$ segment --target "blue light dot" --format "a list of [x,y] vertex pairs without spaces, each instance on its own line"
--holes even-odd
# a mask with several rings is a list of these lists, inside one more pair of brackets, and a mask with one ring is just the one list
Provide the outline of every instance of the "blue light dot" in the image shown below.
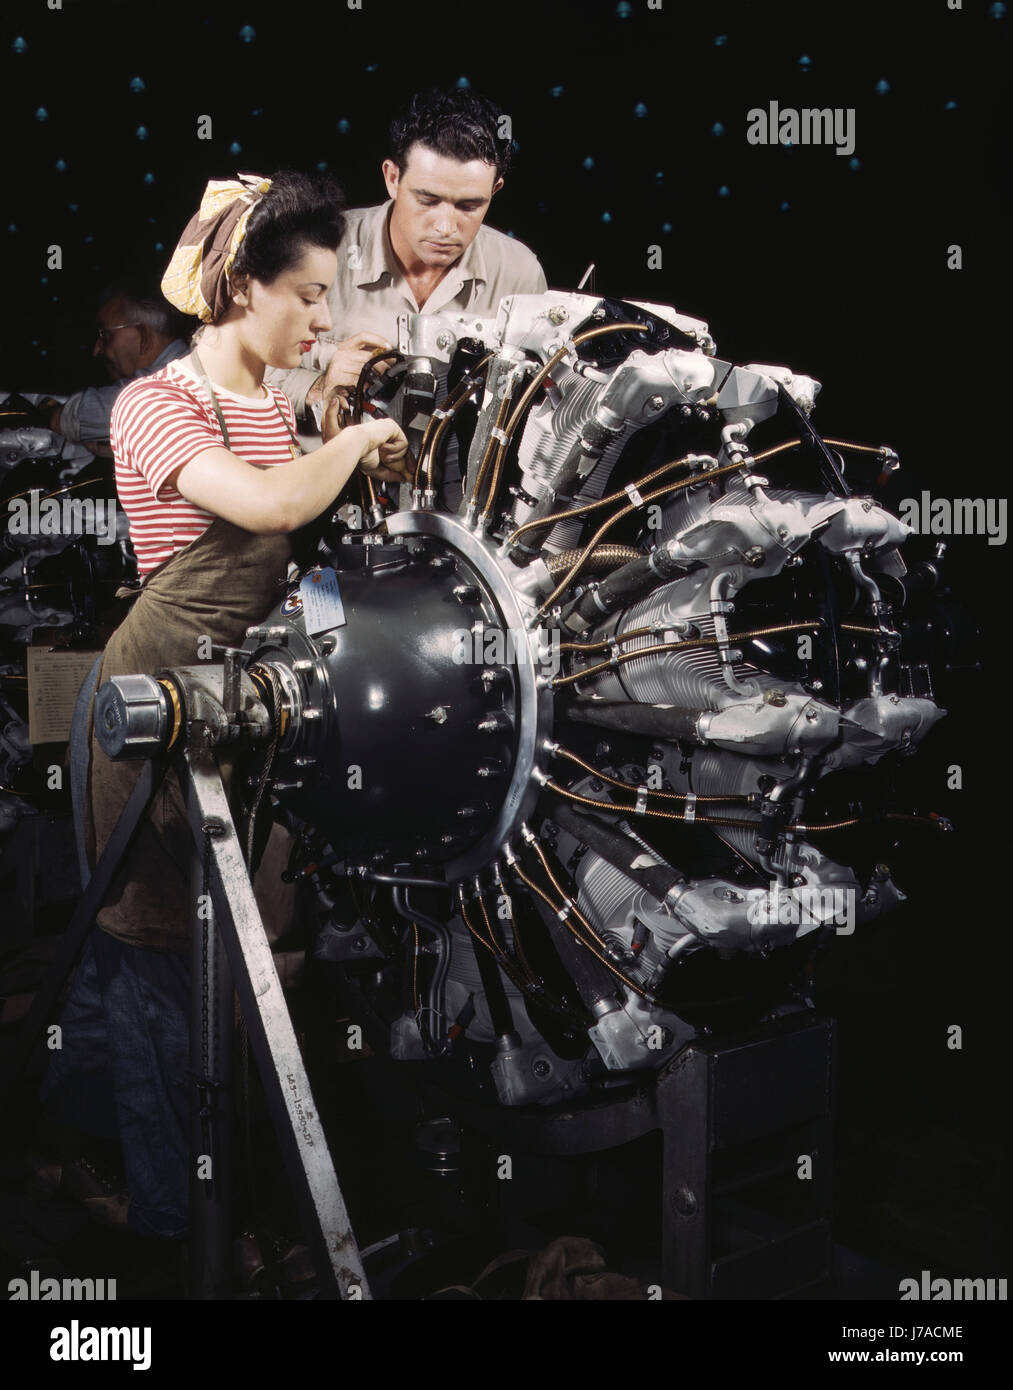
[[514,238],[515,234],[512,229],[507,231],[506,235],[510,238]]
[[607,211],[602,214],[601,218],[601,222],[607,224],[612,222],[612,216],[610,212]]
[[42,276],[40,279],[40,283],[44,285],[48,284],[48,277]]
[[582,168],[588,171],[595,169],[595,162],[593,158],[588,156],[582,161]]
[[160,241],[155,243],[154,248],[155,252],[164,252],[164,244]]
[[52,303],[53,302],[58,302],[58,296],[54,294],[51,298]]
[[790,206],[789,202],[783,200],[780,205],[780,211],[783,212],[789,210]]
[[884,79],[880,79],[876,84],[874,89],[877,95],[885,95],[889,93],[891,89],[890,84]]
[[66,162],[62,159],[57,160],[54,166],[58,172],[64,172],[67,167]]
[[666,234],[670,234],[673,229],[671,222],[666,222],[661,226],[662,233]]
[[958,103],[953,99],[947,101],[944,107],[944,110],[949,111],[958,109]]
[[456,80],[456,88],[460,90],[465,90],[469,89],[471,85],[470,81],[467,77],[462,75]]
[[664,176],[664,171],[658,170],[655,174],[655,180],[659,183],[663,182]]
[[239,38],[244,43],[252,43],[256,38],[256,31],[251,25],[244,25],[239,32]]
[[149,171],[144,174],[143,181],[146,185],[153,185],[155,182],[155,177],[153,173]]
[[713,40],[714,46],[721,47],[726,46],[728,41],[728,36],[724,34],[716,35]]
[[41,349],[40,352],[40,356],[44,356],[48,355],[47,350],[45,349]]
[[321,161],[316,164],[317,171],[322,172],[326,171],[328,167],[327,161]]
[[40,344],[38,344],[38,340],[32,340],[32,341],[31,345],[36,347]]
[[84,237],[84,244],[92,244],[94,241],[94,236],[90,234]]
[[229,147],[229,153],[234,156],[239,155],[243,149],[238,141],[233,141]]
[[375,63],[368,64],[365,69],[366,73],[372,74],[379,70],[379,64],[374,62]]
[[516,138],[511,141],[511,149],[515,152],[519,152],[521,147],[519,142]]
[[263,107],[257,107],[251,109],[250,113],[251,117],[259,117],[263,115]]
[[154,225],[157,219],[153,216],[149,216],[147,220],[149,225]]
[[348,134],[351,129],[351,123],[346,119],[340,119],[337,123],[337,131],[341,134]]
[[561,84],[550,88],[550,95],[554,98],[559,98],[564,95],[565,89]]
[[22,37],[19,36],[14,39],[11,46],[13,51],[20,54],[26,51],[28,46],[26,40]]
[[12,234],[16,233],[17,229],[16,224],[12,223],[8,225],[7,231]]
[[990,17],[994,19],[1000,19],[1005,17],[1007,13],[1007,6],[1003,3],[995,3],[990,6],[988,13]]
[[730,188],[726,185],[722,185],[718,191],[718,196],[722,197],[726,197],[730,196]]
[[148,129],[142,125],[138,127],[135,133],[138,140],[145,141],[148,137]]
[[39,107],[35,112],[35,118],[42,123],[48,119],[48,111],[43,107]]
[[632,4],[627,0],[620,0],[616,7],[616,14],[618,18],[623,19],[629,18],[633,11]]
[[131,79],[129,86],[130,90],[136,93],[140,93],[146,89],[146,85],[143,79],[139,76],[136,76]]
[[717,137],[722,136],[725,132],[725,128],[721,122],[715,122],[711,129],[711,134]]
[[634,116],[638,118],[645,118],[648,114],[648,109],[645,103],[641,102],[638,102],[634,109]]
[[812,61],[808,55],[801,55],[798,61],[799,68],[805,71],[811,67]]
[[849,161],[848,168],[852,171],[858,171],[861,167],[861,161],[856,157],[852,157]]

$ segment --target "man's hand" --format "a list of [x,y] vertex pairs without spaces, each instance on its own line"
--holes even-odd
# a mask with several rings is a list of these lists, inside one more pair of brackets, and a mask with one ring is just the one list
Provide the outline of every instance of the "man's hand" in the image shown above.
[[[326,399],[335,388],[350,393],[356,386],[363,367],[377,349],[390,349],[392,345],[374,333],[360,332],[338,344],[325,373],[314,382],[307,394],[307,405],[313,405]],[[389,362],[379,361],[376,366],[376,371],[381,373],[387,369]]]

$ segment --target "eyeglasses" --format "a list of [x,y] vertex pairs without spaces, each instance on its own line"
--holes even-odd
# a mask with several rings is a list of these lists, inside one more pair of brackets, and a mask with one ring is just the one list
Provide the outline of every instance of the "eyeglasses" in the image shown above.
[[126,327],[141,326],[136,322],[131,322],[107,328],[101,327],[96,330],[95,338],[105,346],[117,332]]

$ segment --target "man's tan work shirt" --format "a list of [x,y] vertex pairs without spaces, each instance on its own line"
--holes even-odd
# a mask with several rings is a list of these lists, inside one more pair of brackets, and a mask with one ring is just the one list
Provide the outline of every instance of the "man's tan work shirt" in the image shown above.
[[477,316],[495,314],[502,296],[519,293],[544,293],[546,278],[535,255],[522,243],[484,224],[457,262],[453,263],[420,309],[391,248],[388,229],[392,200],[378,206],[347,211],[345,232],[337,249],[338,265],[335,281],[327,296],[333,326],[302,359],[302,366],[289,371],[270,370],[265,378],[288,395],[300,420],[307,418],[306,394],[332,357],[334,345],[359,332],[371,332],[395,344],[399,314],[457,312]]

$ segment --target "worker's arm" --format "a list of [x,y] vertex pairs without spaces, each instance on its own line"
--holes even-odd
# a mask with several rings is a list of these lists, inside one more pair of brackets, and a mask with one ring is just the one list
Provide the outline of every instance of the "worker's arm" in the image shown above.
[[370,475],[388,481],[409,482],[406,460],[407,442],[396,421],[384,419],[347,427],[315,451],[276,466],[264,468],[253,466],[222,446],[204,450],[169,476],[167,482],[191,503],[254,534],[283,534],[292,532],[322,513],[337,495],[357,465]]

